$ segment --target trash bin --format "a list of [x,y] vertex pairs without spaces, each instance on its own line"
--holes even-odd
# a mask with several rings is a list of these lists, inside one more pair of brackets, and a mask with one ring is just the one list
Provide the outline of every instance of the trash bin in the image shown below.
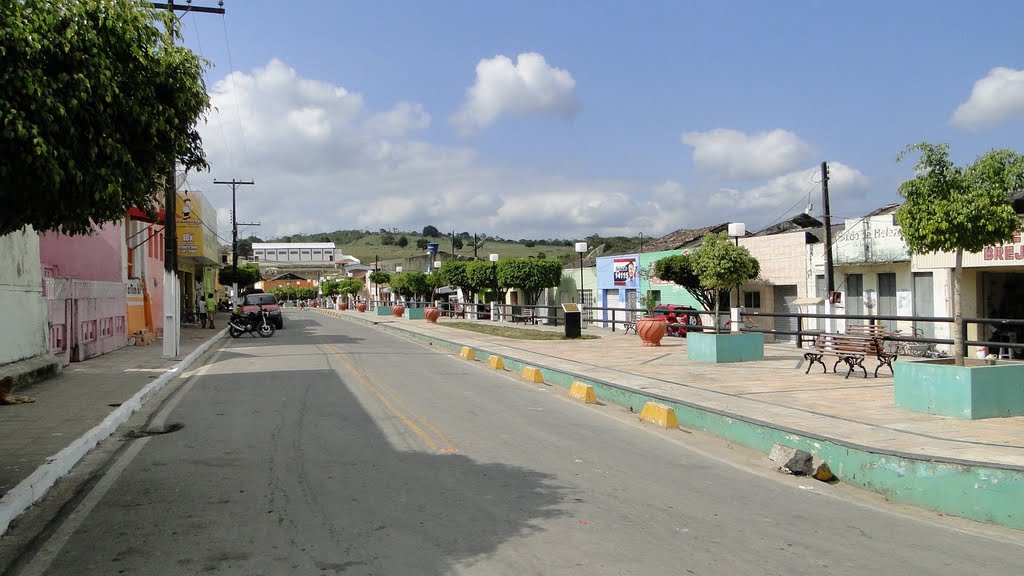
[[575,303],[562,303],[565,320],[565,334],[566,338],[581,338],[581,333],[582,316],[580,306]]

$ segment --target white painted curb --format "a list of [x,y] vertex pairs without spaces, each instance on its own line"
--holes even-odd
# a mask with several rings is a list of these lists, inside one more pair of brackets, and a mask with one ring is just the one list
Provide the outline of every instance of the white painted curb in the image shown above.
[[128,400],[114,410],[100,423],[53,456],[26,478],[0,498],[0,537],[4,534],[13,520],[33,504],[42,498],[58,479],[69,472],[88,452],[130,418],[144,403],[185,370],[213,345],[227,334],[226,328],[199,346],[165,373],[148,384]]

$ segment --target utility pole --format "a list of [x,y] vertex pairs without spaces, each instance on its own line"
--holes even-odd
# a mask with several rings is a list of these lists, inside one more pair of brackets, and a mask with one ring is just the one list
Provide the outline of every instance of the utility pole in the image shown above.
[[821,168],[822,186],[824,217],[825,239],[825,270],[827,291],[826,298],[835,290],[833,270],[831,218],[830,211],[828,183],[829,178],[827,162],[821,162]]
[[[165,238],[163,307],[164,311],[162,356],[166,358],[176,358],[180,351],[180,303],[177,271],[176,190],[176,162],[172,159],[165,185],[165,219],[164,234]],[[221,7],[214,7],[191,6],[191,0],[188,0],[188,5],[176,5],[173,0],[166,2],[149,2],[150,8],[169,11],[173,20],[175,11],[190,11],[223,15],[226,11]],[[173,30],[168,30],[168,42],[174,44]]]
[[[232,274],[237,278],[237,273],[238,251],[237,247],[238,239],[238,226],[241,224],[237,222],[237,210],[236,195],[237,187],[243,185],[254,185],[254,181],[242,181],[233,179],[229,181],[214,180],[214,184],[225,185],[230,185],[232,190]],[[232,287],[234,301],[232,305],[237,306],[239,302],[238,295],[238,286],[237,281],[234,281]],[[261,223],[243,223],[240,225],[251,226],[259,226]]]

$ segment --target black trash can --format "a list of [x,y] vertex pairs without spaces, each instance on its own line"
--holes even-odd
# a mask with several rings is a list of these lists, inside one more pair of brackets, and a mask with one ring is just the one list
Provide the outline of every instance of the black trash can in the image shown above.
[[580,306],[575,303],[562,303],[565,320],[565,334],[566,338],[580,338],[581,334],[582,316]]

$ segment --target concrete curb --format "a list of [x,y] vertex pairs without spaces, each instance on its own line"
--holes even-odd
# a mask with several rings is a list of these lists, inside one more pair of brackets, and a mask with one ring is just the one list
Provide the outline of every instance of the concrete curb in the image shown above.
[[[675,410],[680,425],[704,431],[767,454],[775,443],[808,451],[826,461],[836,476],[847,483],[885,495],[889,499],[977,521],[1024,530],[1024,467],[951,458],[936,458],[860,444],[736,414],[566,370],[552,368],[501,354],[506,368],[516,373],[528,366],[538,366],[545,382],[569,388],[574,381],[593,386],[598,400],[641,412],[645,403],[654,402]],[[339,318],[370,324],[404,337],[457,352],[466,345],[440,337],[418,333],[390,323],[373,322],[338,314]],[[468,347],[481,362],[496,354],[479,346]]]
[[66,474],[93,448],[101,441],[109,436],[167,384],[177,377],[210,348],[227,334],[227,328],[221,331],[199,346],[164,374],[149,383],[127,401],[107,415],[102,422],[94,427],[53,456],[26,478],[0,498],[0,537],[4,534],[13,520],[37,501],[41,499],[60,477]]

